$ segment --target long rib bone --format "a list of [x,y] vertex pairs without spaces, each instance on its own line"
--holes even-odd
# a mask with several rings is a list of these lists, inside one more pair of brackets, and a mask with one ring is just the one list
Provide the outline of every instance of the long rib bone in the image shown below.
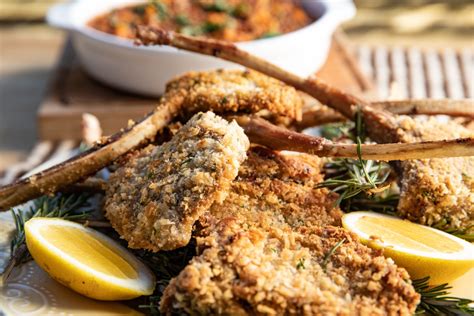
[[[291,131],[285,128],[276,126],[261,118],[243,116],[238,117],[234,117],[238,123],[244,130],[246,134],[252,142],[263,145],[276,150],[288,150],[312,154],[323,157],[358,158],[358,145],[354,144],[334,143],[324,138],[311,136]],[[455,151],[457,156],[467,156],[473,154],[469,146],[474,146],[474,139],[470,138],[465,139],[445,140],[429,142],[374,144],[366,144],[360,145],[360,154],[364,159],[377,160],[402,160],[423,159],[433,157],[452,157],[452,153]]]
[[179,103],[173,102],[164,102],[151,114],[142,121],[129,129],[118,133],[109,138],[106,142],[99,144],[87,151],[64,162],[39,173],[0,188],[0,210],[5,210],[39,196],[56,192],[60,188],[70,184],[78,182],[95,173],[113,162],[117,158],[155,136],[159,130],[166,126],[178,114],[179,108]]
[[[473,230],[474,214],[472,183],[474,176],[474,135],[460,125],[452,122],[447,130],[432,120],[428,124],[406,116],[397,116],[385,110],[376,109],[369,102],[334,88],[319,79],[303,79],[272,64],[239,49],[234,44],[211,40],[189,37],[152,28],[140,27],[138,33],[139,40],[145,44],[159,44],[169,45],[195,52],[219,57],[251,68],[278,79],[314,97],[322,103],[336,110],[351,120],[360,107],[368,134],[372,139],[380,143],[410,143],[418,141],[433,141],[453,138],[460,143],[466,158],[433,159],[405,161],[398,164],[400,169],[401,195],[398,211],[401,216],[428,225],[443,225],[448,229]],[[451,150],[440,146],[439,151]]]
[[291,119],[298,119],[301,115],[301,99],[295,89],[285,85],[281,82],[255,72],[245,71],[217,71],[202,73],[190,73],[168,82],[166,93],[156,110],[150,114],[142,121],[130,128],[113,136],[84,153],[43,172],[18,181],[10,185],[0,188],[0,210],[4,210],[44,194],[54,193],[63,187],[80,181],[109,165],[120,156],[137,147],[145,144],[179,115],[189,116],[196,112],[210,110],[220,113],[256,113],[277,121],[280,116]]
[[[138,124],[129,131],[117,135],[103,145],[98,146],[87,153],[72,159],[60,165],[9,186],[0,189],[0,211],[45,193],[50,193],[55,191],[60,187],[80,180],[94,173],[110,163],[121,155],[139,145],[154,135],[174,117],[180,111],[186,95],[180,94],[180,100],[170,108],[164,102],[161,107],[142,122]],[[320,100],[325,98],[332,101],[333,106],[343,111],[346,104],[364,104],[360,100],[330,87],[323,83],[315,85],[313,80],[306,84],[303,79],[293,75],[294,82],[300,81],[300,86],[308,86],[306,91],[315,90],[314,96],[320,95]],[[211,107],[217,103],[219,109],[229,101],[225,96],[217,100],[211,97],[216,94],[211,90],[209,95],[212,102],[204,105]],[[231,95],[235,98],[231,104],[233,112],[240,109],[239,95],[242,91],[231,90]],[[285,110],[284,115],[296,115],[297,111],[290,110],[292,106],[280,108]],[[355,111],[355,107],[351,106],[345,110],[346,117],[352,115]],[[270,73],[274,72],[278,75],[279,69],[275,70],[271,64],[267,63],[266,68]],[[251,99],[246,98],[247,104],[261,104],[257,94],[258,103]],[[454,150],[450,155],[466,155],[458,150]],[[275,103],[275,98],[269,98],[266,105]],[[256,68],[262,61],[257,59],[253,61]],[[251,106],[245,109],[251,113],[255,109]],[[463,146],[462,142],[455,145],[458,149]],[[286,100],[285,95],[278,95],[282,97],[278,100]],[[201,101],[199,97],[189,100]],[[181,91],[187,91],[186,88],[181,87]],[[205,110],[199,107],[194,110]],[[317,89],[309,89],[314,85]],[[281,87],[273,91],[279,91]],[[197,104],[192,102],[189,104]]]
[[238,47],[231,43],[209,39],[190,37],[161,29],[150,27],[139,26],[137,43],[147,45],[168,45],[190,51],[213,56],[237,63],[265,74],[269,76],[280,80],[312,96],[324,104],[338,111],[351,120],[354,116],[357,106],[372,104],[374,109],[384,109],[397,114],[444,114],[474,118],[473,100],[420,100],[386,101],[372,103],[333,87],[318,78],[304,79],[269,62],[239,49]]
[[[448,115],[454,117],[464,117],[468,119],[474,119],[474,100],[466,99],[459,100],[441,99],[409,99],[407,100],[379,101],[371,102],[370,105],[374,108],[388,111],[394,114],[413,115]],[[294,123],[297,129],[300,130],[329,123],[340,122],[345,120],[344,116],[330,108],[322,105],[312,107],[303,110],[302,116],[302,120]]]

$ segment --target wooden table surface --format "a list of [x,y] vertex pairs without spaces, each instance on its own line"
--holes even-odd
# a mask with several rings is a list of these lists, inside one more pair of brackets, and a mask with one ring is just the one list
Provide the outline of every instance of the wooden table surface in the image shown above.
[[52,30],[44,25],[27,25],[0,26],[0,170],[24,157],[37,141],[36,130],[36,111],[42,99],[44,91],[47,85],[50,73],[61,49],[64,36],[62,32]]

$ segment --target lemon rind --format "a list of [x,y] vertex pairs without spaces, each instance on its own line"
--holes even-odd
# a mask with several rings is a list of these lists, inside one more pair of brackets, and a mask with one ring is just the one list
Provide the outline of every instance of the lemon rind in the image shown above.
[[[27,222],[29,231],[39,240],[41,244],[46,245],[47,250],[52,252],[63,260],[89,273],[99,279],[112,285],[127,291],[134,291],[138,293],[149,293],[154,284],[154,276],[147,266],[130,254],[125,248],[118,244],[112,239],[94,230],[77,223],[60,219],[50,218],[34,218]],[[61,226],[68,226],[84,230],[91,234],[96,238],[110,245],[136,269],[138,276],[137,278],[120,278],[95,270],[54,246],[45,238],[39,233],[39,228],[43,225],[44,221],[55,222]]]
[[[373,245],[379,248],[386,248],[390,247],[392,250],[406,253],[411,255],[435,259],[449,260],[456,261],[461,260],[472,261],[474,267],[474,246],[470,243],[462,239],[455,236],[434,228],[426,226],[421,226],[425,229],[430,230],[459,244],[464,249],[454,252],[445,253],[441,252],[431,252],[419,250],[414,251],[413,249],[398,245],[395,245],[387,243],[382,240],[374,240]],[[360,238],[368,242],[371,240],[370,235],[358,229],[355,224],[361,217],[366,216],[382,218],[397,219],[402,220],[402,219],[389,215],[365,211],[359,211],[344,215],[342,221],[344,227],[354,233]]]

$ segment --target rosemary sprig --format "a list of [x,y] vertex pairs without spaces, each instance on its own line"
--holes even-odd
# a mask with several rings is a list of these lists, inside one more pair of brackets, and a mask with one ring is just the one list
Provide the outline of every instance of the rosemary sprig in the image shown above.
[[138,306],[142,309],[147,309],[147,314],[156,315],[160,315],[159,308],[159,303],[165,289],[168,285],[171,279],[176,276],[187,266],[189,262],[196,254],[196,244],[194,238],[187,246],[171,251],[161,251],[157,253],[151,253],[143,250],[139,250],[134,252],[146,265],[152,269],[158,280],[156,286],[155,291],[151,296],[146,297],[146,303]]
[[[379,191],[386,191],[386,182],[390,174],[391,170],[390,166],[383,162],[368,161],[351,159],[335,159],[324,166],[326,173],[326,180],[320,183],[317,187],[325,187],[330,189],[335,192],[339,193],[339,197],[336,203],[340,205],[343,201],[348,200],[348,205],[350,205],[352,200],[356,198],[368,200],[372,200],[372,204],[381,203],[380,205],[375,205],[377,209],[383,209],[385,200],[374,194]],[[394,200],[395,196],[391,195],[390,201]],[[344,210],[349,211],[349,209]]]
[[417,307],[416,314],[441,315],[451,315],[455,316],[472,315],[474,314],[474,307],[469,306],[474,303],[473,300],[449,296],[448,290],[452,288],[447,283],[432,287],[429,284],[429,276],[423,278],[411,281],[416,291],[421,295],[421,299],[420,303]]
[[322,130],[322,134],[327,137],[350,139],[357,144],[358,159],[335,159],[329,162],[324,166],[326,178],[318,187],[325,187],[340,194],[336,204],[346,211],[356,210],[364,203],[364,210],[370,209],[387,213],[394,213],[398,199],[398,195],[388,192],[389,187],[387,181],[391,172],[391,168],[388,163],[362,159],[361,145],[366,139],[365,131],[361,111],[357,111],[355,116],[354,123],[335,124]]
[[70,194],[66,195],[60,194],[52,197],[48,196],[41,197],[33,201],[33,205],[26,211],[22,212],[19,210],[11,210],[16,229],[10,245],[11,253],[9,261],[2,275],[3,281],[7,279],[14,267],[31,259],[25,244],[25,235],[24,226],[27,221],[36,217],[49,217],[60,218],[70,220],[83,220],[87,218],[92,209],[87,209],[88,205],[89,194],[81,193],[83,194]]
[[335,123],[327,124],[321,127],[320,131],[322,136],[328,139],[333,140],[344,138],[349,139],[354,139],[354,134],[352,130],[353,130],[355,126],[353,122],[346,122],[342,123]]
[[449,218],[445,218],[440,221],[434,225],[432,227],[443,231],[453,235],[460,238],[464,239],[470,242],[474,242],[474,234],[470,232],[474,226],[474,225],[468,226],[467,228],[459,229],[449,227],[450,222]]

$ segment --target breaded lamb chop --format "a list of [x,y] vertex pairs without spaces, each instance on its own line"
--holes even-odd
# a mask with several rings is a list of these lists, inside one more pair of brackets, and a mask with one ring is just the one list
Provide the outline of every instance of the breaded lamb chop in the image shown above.
[[[181,312],[193,315],[221,314],[226,315],[341,315],[366,314],[377,315],[394,314],[409,315],[415,310],[419,297],[410,284],[407,272],[399,268],[389,259],[385,259],[380,252],[372,250],[360,244],[355,236],[342,229],[329,225],[339,225],[342,212],[333,205],[338,196],[324,189],[314,189],[322,179],[320,159],[306,154],[280,153],[261,147],[252,147],[247,154],[248,158],[241,166],[238,177],[232,182],[229,193],[223,203],[215,203],[201,220],[205,228],[198,233],[197,244],[199,255],[168,285],[161,302],[161,312],[170,315]],[[329,256],[331,249],[343,239],[344,243]]]
[[233,70],[215,71],[198,73],[194,72],[173,79],[168,85],[166,91],[155,110],[141,121],[120,132],[105,139],[87,151],[45,171],[20,180],[8,186],[0,187],[0,211],[5,210],[39,196],[47,193],[51,194],[63,187],[85,179],[112,163],[121,156],[132,150],[145,145],[155,138],[158,132],[175,120],[180,115],[186,119],[200,111],[212,111],[218,114],[228,114],[251,113],[265,118],[277,123],[292,121],[301,118],[302,99],[294,88],[286,85],[279,81],[253,71],[243,70]]
[[[413,315],[419,300],[419,296],[410,283],[408,273],[403,269],[396,266],[392,260],[384,257],[381,252],[369,248],[361,244],[356,236],[339,227],[329,226],[309,229],[303,233],[297,232],[284,225],[275,217],[269,214],[267,219],[257,223],[248,223],[244,218],[228,217],[224,218],[209,228],[209,234],[205,237],[197,239],[199,253],[169,285],[165,290],[160,306],[161,312],[167,315],[173,315],[181,313],[193,315]],[[333,250],[339,242],[343,242],[337,249]]]
[[[474,233],[474,156],[466,157],[402,161],[395,164],[401,175],[400,180],[401,189],[400,199],[397,210],[398,214],[404,218],[429,226],[440,225],[444,229],[466,230],[470,233]],[[406,116],[398,116],[388,118],[380,123],[370,126],[373,131],[372,137],[381,142],[391,142],[396,141],[408,143],[415,141],[422,141],[474,137],[474,132],[453,121],[441,122],[435,118],[413,118]],[[389,133],[381,132],[388,129],[394,132]]]
[[[401,186],[400,214],[406,217],[424,224],[433,225],[447,224],[447,228],[466,230],[473,227],[473,213],[472,179],[474,175],[472,165],[474,153],[474,139],[462,125],[451,122],[446,133],[440,133],[440,124],[431,123],[419,123],[408,117],[395,115],[370,102],[332,87],[318,78],[301,78],[266,61],[241,50],[231,43],[191,37],[150,27],[138,27],[139,42],[146,45],[169,45],[186,50],[219,57],[240,64],[278,79],[312,96],[322,103],[339,112],[349,119],[354,119],[356,113],[360,110],[363,120],[367,126],[367,134],[377,143],[400,143],[399,148],[414,140],[428,141],[442,139],[446,146],[439,143],[436,149],[437,153],[447,152],[461,149],[463,158],[414,160],[410,162],[402,162],[400,178]],[[474,117],[474,112],[470,106],[468,110],[464,110],[467,117]],[[467,105],[472,106],[472,101],[466,101]],[[436,104],[439,106],[450,101]],[[413,109],[416,115],[416,105]],[[419,181],[422,186],[419,191]],[[312,145],[308,143],[302,147]],[[452,197],[459,194],[459,198]],[[453,147],[447,146],[449,142]],[[432,156],[422,158],[436,157]]]
[[106,194],[105,212],[112,225],[127,242],[130,248],[141,248],[154,251],[175,249],[186,245],[189,241],[193,224],[214,202],[224,200],[230,183],[237,175],[240,164],[244,161],[249,143],[242,129],[234,122],[230,123],[211,112],[197,114],[184,125],[169,142],[157,147],[151,145],[139,152],[137,156],[131,159],[111,176]]
[[[302,227],[333,225],[341,225],[342,210],[335,206],[338,195],[324,188],[316,188],[317,184],[323,180],[321,172],[322,162],[319,157],[305,154],[277,152],[261,146],[252,146],[247,153],[247,159],[241,166],[237,177],[232,183],[226,198],[222,203],[214,203],[206,217],[212,217],[213,221],[230,216],[245,218],[247,223],[260,223],[269,218],[273,220],[280,220],[282,225],[288,225],[295,229]],[[243,207],[246,212],[241,212]]]
[[222,114],[241,113],[250,113],[262,116],[278,122],[284,118],[291,121],[301,119],[303,100],[300,94],[293,88],[279,81],[251,70],[218,70],[209,72],[189,72],[168,82],[166,86],[166,92],[169,96],[175,93],[183,96],[182,107],[185,116],[202,111],[211,110],[216,113]]

